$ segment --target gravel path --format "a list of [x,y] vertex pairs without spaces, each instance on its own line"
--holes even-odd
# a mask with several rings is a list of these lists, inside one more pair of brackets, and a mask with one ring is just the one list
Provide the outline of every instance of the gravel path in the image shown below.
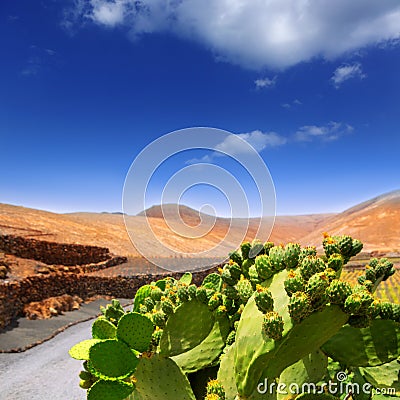
[[83,362],[69,358],[68,349],[78,342],[91,337],[91,326],[94,321],[87,321],[71,327],[59,334],[53,339],[22,353],[0,354],[0,400],[86,400],[86,392],[78,387],[79,379],[78,375]]

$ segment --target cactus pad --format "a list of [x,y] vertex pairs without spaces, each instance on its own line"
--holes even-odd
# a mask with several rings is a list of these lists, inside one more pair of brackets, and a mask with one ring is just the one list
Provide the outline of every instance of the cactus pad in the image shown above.
[[265,255],[261,255],[256,257],[255,262],[255,266],[259,277],[263,280],[269,279],[274,273],[274,270],[269,256]]
[[95,369],[99,376],[107,378],[122,378],[130,376],[135,369],[139,361],[134,352],[123,342],[118,340],[111,339],[102,341],[92,346],[89,351],[90,362],[92,367]]
[[213,289],[215,291],[219,291],[221,290],[222,280],[220,275],[216,273],[211,273],[205,277],[202,283],[202,286]]
[[295,268],[297,265],[299,261],[299,257],[301,249],[300,245],[296,243],[289,243],[285,246],[284,263],[287,268]]
[[97,343],[101,342],[101,340],[97,339],[88,339],[90,340],[85,340],[78,343],[72,347],[69,351],[69,355],[73,358],[79,360],[89,360],[89,351],[91,347]]
[[185,373],[191,373],[207,367],[213,364],[218,358],[222,352],[229,332],[229,323],[227,318],[216,320],[208,336],[197,346],[188,351],[173,357],[171,357],[182,370]]
[[209,335],[214,323],[212,313],[208,308],[208,306],[196,300],[191,301],[181,304],[169,318],[164,329],[160,344],[160,353],[165,356],[173,356],[187,351],[193,348],[202,342]]
[[87,399],[90,400],[124,400],[134,391],[135,385],[124,382],[108,380],[99,380],[89,389]]
[[351,295],[352,290],[350,284],[346,282],[338,280],[333,280],[330,284],[327,290],[327,294],[329,298],[330,304],[344,305],[345,302],[347,297]]
[[151,341],[151,337],[154,329],[154,325],[150,319],[138,313],[132,312],[124,315],[120,320],[118,324],[117,333],[117,338],[123,341],[132,349],[142,352],[148,350]]
[[242,276],[238,283],[237,282],[236,288],[238,292],[239,297],[243,304],[246,304],[249,299],[252,295],[253,293],[253,289],[251,284],[250,281]]
[[192,274],[189,272],[185,272],[179,280],[179,282],[185,285],[189,286],[191,284],[192,280]]
[[272,311],[265,314],[262,326],[263,333],[269,338],[275,340],[279,340],[282,338],[282,334],[284,326],[283,319],[277,312]]
[[320,272],[315,274],[311,276],[306,286],[306,288],[305,292],[309,295],[311,300],[313,301],[321,298],[324,294],[329,285],[329,280],[327,276],[324,272]]
[[291,297],[288,306],[289,313],[294,322],[299,322],[306,317],[312,312],[312,306],[310,297],[306,293],[302,292],[295,292]]
[[92,334],[93,338],[98,339],[111,339],[115,337],[116,335],[116,329],[115,325],[110,322],[105,318],[104,317],[100,317],[96,320],[95,320],[92,326]]
[[133,310],[134,312],[138,312],[140,308],[140,307],[144,302],[145,298],[146,298],[151,295],[152,290],[151,285],[145,285],[143,286],[137,290],[134,300],[134,305]]
[[304,280],[308,281],[311,277],[313,275],[317,273],[322,272],[325,270],[325,264],[322,259],[316,256],[307,256],[301,261],[300,268],[300,272]]
[[153,354],[150,358],[142,358],[135,373],[135,378],[137,379],[136,388],[134,393],[135,399],[146,400],[196,400],[188,380],[177,365],[172,359],[163,357],[157,354]]
[[369,327],[360,329],[352,327],[348,325],[342,327],[337,334],[332,337],[322,346],[322,350],[329,356],[343,365],[347,367],[370,366],[375,366],[392,361],[400,356],[400,325],[390,320],[380,320],[378,319],[373,321]]
[[274,298],[275,308],[283,318],[284,324],[283,338],[278,342],[265,340],[260,328],[263,321],[263,314],[258,311],[254,298],[250,299],[243,311],[237,332],[235,344],[235,373],[238,390],[241,396],[249,396],[255,389],[261,376],[274,380],[287,367],[305,356],[320,346],[340,329],[349,317],[336,306],[327,306],[321,313],[313,313],[298,324],[293,326],[287,307],[290,299],[282,289],[283,283],[287,278],[287,271],[284,270],[272,278],[267,284]]
[[288,274],[288,276],[284,283],[284,287],[288,296],[290,296],[294,293],[300,291],[304,291],[305,287],[305,284],[303,279],[301,275],[297,271],[291,270],[290,270]]
[[269,312],[273,310],[274,300],[270,292],[267,288],[260,286],[262,285],[257,285],[255,295],[255,301],[258,308],[261,312],[265,313]]
[[285,249],[281,246],[275,246],[270,249],[269,253],[269,257],[271,261],[272,266],[275,271],[279,271],[284,269],[285,267],[284,258],[285,260]]

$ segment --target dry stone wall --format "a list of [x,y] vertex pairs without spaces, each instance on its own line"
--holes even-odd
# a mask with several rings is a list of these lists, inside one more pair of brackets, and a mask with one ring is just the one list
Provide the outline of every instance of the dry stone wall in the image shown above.
[[[152,281],[165,277],[165,275],[139,275],[135,277],[109,277],[89,276],[83,273],[71,273],[58,272],[45,275],[37,275],[28,277],[20,281],[6,282],[0,284],[0,328],[4,328],[15,318],[23,315],[23,309],[25,304],[36,301],[40,301],[52,297],[68,294],[72,296],[76,295],[85,300],[95,295],[99,295],[110,296],[118,298],[133,298],[138,288]],[[198,272],[193,274],[193,280],[195,284],[200,284],[204,278],[212,270]],[[182,273],[168,274],[179,279]]]
[[0,251],[18,257],[36,260],[51,265],[63,265],[68,266],[83,265],[104,262],[112,257],[108,248],[93,246],[89,246],[77,244],[69,244],[45,241],[35,239],[31,239],[12,235],[0,235]]

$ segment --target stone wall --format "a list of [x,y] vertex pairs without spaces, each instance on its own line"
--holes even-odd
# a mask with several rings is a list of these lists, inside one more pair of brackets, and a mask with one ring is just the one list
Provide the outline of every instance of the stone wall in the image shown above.
[[[40,301],[50,297],[59,296],[65,294],[80,296],[84,300],[95,295],[101,295],[110,296],[118,298],[133,298],[138,288],[145,284],[166,276],[167,275],[139,275],[135,277],[107,277],[89,276],[82,273],[75,274],[71,273],[56,272],[46,275],[37,275],[28,277],[20,281],[8,282],[0,283],[0,328],[7,326],[12,320],[19,316],[23,316],[23,311],[24,305],[34,301]],[[204,278],[212,270],[193,273],[193,283],[200,284]],[[182,275],[181,273],[170,274],[168,275],[178,278]]]
[[0,235],[0,251],[22,258],[32,259],[38,261],[51,265],[55,264],[58,265],[71,266],[89,264],[102,262],[112,258],[108,248],[75,244],[69,244],[30,239],[12,235]]

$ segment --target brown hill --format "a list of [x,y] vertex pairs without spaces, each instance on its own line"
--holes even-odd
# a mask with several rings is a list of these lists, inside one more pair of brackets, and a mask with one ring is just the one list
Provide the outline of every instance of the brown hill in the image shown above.
[[[76,243],[108,247],[114,254],[129,255],[139,255],[130,240],[125,228],[123,215],[107,213],[84,213],[61,214],[4,204],[0,204],[0,234],[12,234],[30,238],[67,243]],[[327,214],[318,215],[288,216],[277,216],[270,240],[277,242],[297,241],[314,230],[333,215]],[[214,226],[202,239],[182,239],[180,245],[181,250],[190,252],[199,251],[209,248],[214,243],[218,243],[226,233],[229,227],[230,220],[222,218],[217,218]],[[179,211],[183,221],[187,226],[179,225],[180,230],[187,229],[189,234],[205,232],[203,224],[214,223],[214,217],[201,213],[185,206],[180,206]],[[164,243],[174,245],[175,236],[171,236],[171,229],[162,217],[160,207],[156,206],[146,211],[150,225]],[[148,235],[147,223],[144,212],[137,216],[124,216],[130,223],[135,225],[135,231],[148,241],[148,247],[156,256],[160,249]],[[233,239],[241,238],[246,220],[237,219],[232,221]],[[247,239],[253,239],[256,235],[257,219],[252,219],[249,224]],[[219,249],[220,255],[224,255],[231,251],[233,246],[228,242],[225,248]],[[168,220],[171,213],[167,211],[167,222],[174,224],[177,220]]]
[[[149,234],[147,218],[152,229],[164,244],[176,246],[183,252],[197,252],[210,248],[224,237],[230,225],[233,233],[231,241],[227,242],[225,247],[219,249],[218,255],[224,255],[233,249],[233,243],[242,237],[244,226],[248,220],[217,218],[202,213],[185,206],[180,206],[178,210],[182,221],[176,216],[176,205],[168,205],[164,210],[167,220],[163,219],[160,206],[155,206],[136,216],[124,216],[119,213],[83,213],[59,214],[0,203],[0,234],[10,234],[51,241],[95,245],[109,248],[112,253],[123,255],[138,255],[127,234],[124,223],[124,218],[135,227],[135,231],[144,241],[151,254],[164,256],[168,256]],[[324,214],[276,217],[274,228],[269,239],[277,243],[283,243],[291,241],[299,241],[304,244],[320,245],[323,231],[332,234],[349,234],[362,240],[365,244],[364,249],[368,251],[400,251],[400,190],[369,200],[339,214]],[[258,219],[250,219],[246,237],[249,241],[256,236]],[[171,234],[171,228],[184,233],[180,238]],[[189,237],[197,235],[201,236],[200,240]],[[213,228],[208,230],[209,225]]]
[[392,192],[379,196],[355,206],[331,218],[324,224],[320,225],[312,232],[304,237],[300,243],[316,245],[320,247],[322,239],[323,232],[327,232],[332,235],[338,234],[348,234],[361,240],[364,244],[364,251],[382,251],[387,252],[396,251],[400,251],[400,189]]

